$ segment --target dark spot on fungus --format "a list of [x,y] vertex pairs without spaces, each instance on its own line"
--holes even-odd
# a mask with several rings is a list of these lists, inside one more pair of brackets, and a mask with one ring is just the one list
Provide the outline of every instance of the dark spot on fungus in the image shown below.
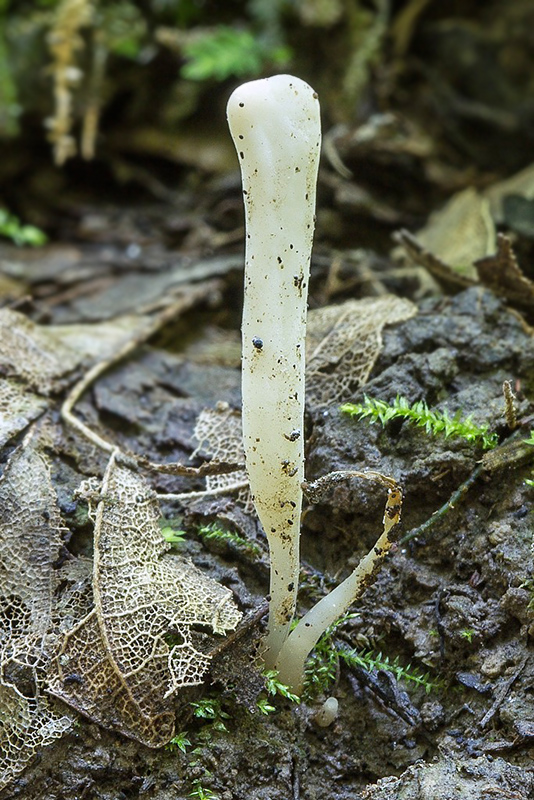
[[253,345],[256,350],[261,351],[263,348],[263,341],[260,337],[254,336],[252,340]]
[[244,159],[244,155],[243,151],[240,151],[239,154],[240,158],[243,159]]
[[238,138],[241,140],[245,139],[244,138],[244,136],[240,134],[239,136],[238,134]]
[[292,582],[288,584],[287,590],[291,592],[294,588],[294,583]]
[[293,442],[299,439],[301,435],[301,433],[300,429],[293,429],[289,435],[284,434],[284,438],[285,438],[289,441]]
[[239,105],[239,107],[243,108],[244,107],[244,103],[242,102],[240,102]]

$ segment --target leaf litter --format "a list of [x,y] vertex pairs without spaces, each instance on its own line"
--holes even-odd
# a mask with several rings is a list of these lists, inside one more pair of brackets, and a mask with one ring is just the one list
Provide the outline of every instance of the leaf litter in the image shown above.
[[[200,684],[210,662],[209,649],[198,645],[199,629],[220,635],[235,628],[241,616],[228,590],[206,576],[189,561],[171,553],[157,526],[160,512],[155,494],[117,452],[112,452],[101,488],[96,494],[91,481],[84,487],[94,518],[94,556],[91,582],[83,561],[71,559],[64,568],[56,568],[61,548],[62,524],[50,477],[50,466],[41,427],[34,428],[13,455],[0,484],[6,513],[2,522],[3,575],[2,614],[5,619],[21,618],[15,629],[4,624],[1,683],[2,705],[9,713],[2,718],[2,735],[7,744],[2,771],[7,781],[23,769],[37,749],[72,727],[72,717],[57,710],[55,697],[100,724],[155,748],[171,740],[175,729],[173,696],[181,687]],[[130,317],[95,325],[40,326],[19,313],[5,309],[0,314],[3,335],[0,351],[2,370],[10,376],[1,383],[4,441],[21,432],[53,402],[49,396],[65,388],[88,362],[96,362],[95,379],[101,371],[98,365],[107,363],[149,324],[143,317]],[[382,326],[415,314],[413,303],[392,298],[351,302],[310,315],[310,382],[312,402],[326,403],[346,396],[347,390],[364,382],[380,350]],[[243,462],[240,413],[227,406],[201,413],[195,431],[200,448],[215,461]],[[33,696],[27,697],[19,691],[14,663],[32,669]],[[208,491],[236,481],[236,474],[208,476]]]

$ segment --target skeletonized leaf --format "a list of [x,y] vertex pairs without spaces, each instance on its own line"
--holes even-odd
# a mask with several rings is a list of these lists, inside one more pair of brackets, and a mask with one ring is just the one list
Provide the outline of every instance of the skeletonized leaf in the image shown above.
[[359,387],[365,384],[382,348],[382,331],[384,327],[410,318],[415,315],[417,307],[409,301],[389,295],[382,297],[348,301],[340,305],[329,306],[310,312],[308,321],[306,381],[306,399],[308,404],[319,407],[348,400]]
[[45,410],[48,404],[45,398],[40,397],[29,390],[17,380],[0,378],[0,449],[4,446],[9,439],[21,432]]
[[[199,415],[194,430],[194,436],[199,443],[198,447],[195,452],[201,451],[215,461],[243,464],[245,460],[243,441],[241,412],[233,409],[227,403],[220,403],[213,409],[203,409]],[[248,481],[246,471],[242,469],[225,474],[209,476],[205,479],[208,491]],[[247,513],[253,513],[253,507],[249,487],[238,490],[237,501],[244,507]]]
[[55,494],[52,488],[49,463],[36,442],[36,436],[33,432],[13,454],[0,481],[0,594],[2,598],[0,606],[0,643],[5,643],[10,641],[11,647],[19,639],[27,641],[28,646],[32,637],[37,637],[39,644],[50,626],[54,593],[57,578],[53,566],[58,559],[61,545],[60,531],[62,527]]
[[200,651],[194,644],[193,626],[207,626],[216,634],[235,628],[241,616],[232,599],[231,592],[206,576],[187,560],[169,553],[169,546],[162,537],[158,525],[160,513],[155,497],[140,478],[130,469],[116,463],[113,456],[106,472],[96,513],[93,588],[95,608],[68,633],[50,671],[50,691],[91,718],[149,746],[159,747],[173,737],[174,725],[171,696],[179,687],[200,684],[209,664],[209,654]]
[[[42,694],[44,683],[44,669],[53,640],[52,625],[54,594],[58,584],[54,563],[58,558],[61,544],[60,535],[61,522],[51,482],[49,465],[38,444],[36,434],[31,434],[13,454],[0,481],[0,788],[6,785],[24,769],[37,750],[64,734],[73,725],[70,718],[54,709]],[[24,694],[17,685],[17,680],[23,680]]]

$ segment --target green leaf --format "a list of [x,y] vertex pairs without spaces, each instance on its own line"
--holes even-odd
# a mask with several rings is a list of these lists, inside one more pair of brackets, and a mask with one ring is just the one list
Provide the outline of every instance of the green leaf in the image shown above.
[[193,40],[184,47],[184,54],[188,62],[182,67],[181,72],[182,77],[190,80],[199,81],[214,78],[221,81],[231,76],[255,76],[260,74],[263,60],[257,40],[249,31],[239,30],[224,26],[220,26],[213,31],[198,39]]
[[45,233],[36,227],[31,225],[23,225],[17,217],[11,214],[5,209],[0,209],[0,236],[10,239],[17,245],[40,246],[46,243],[47,237]]

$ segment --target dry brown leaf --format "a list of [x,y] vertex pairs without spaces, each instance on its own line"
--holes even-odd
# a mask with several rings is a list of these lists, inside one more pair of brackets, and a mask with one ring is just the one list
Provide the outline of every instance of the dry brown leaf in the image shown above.
[[48,395],[61,390],[76,378],[80,369],[106,359],[115,352],[120,345],[134,337],[148,324],[147,318],[130,315],[118,318],[112,321],[92,324],[53,326],[39,325],[20,313],[9,309],[1,309],[0,314],[0,371],[10,376],[18,377],[41,394]]
[[472,187],[454,195],[445,206],[431,215],[425,227],[417,232],[415,237],[423,248],[431,253],[441,262],[449,266],[462,277],[476,279],[476,273],[472,266],[473,262],[488,255],[493,248],[496,234],[495,227],[490,212],[489,201]]
[[506,179],[490,186],[484,193],[490,204],[490,208],[492,216],[496,224],[502,224],[505,218],[504,211],[504,202],[507,197],[514,195],[530,200],[534,199],[534,164],[531,164],[522,170]]
[[525,276],[518,264],[509,238],[500,233],[497,238],[497,253],[479,260],[475,264],[481,283],[492,290],[498,295],[503,297],[515,307],[527,312],[531,318],[534,314],[534,283]]
[[399,243],[414,262],[423,267],[446,289],[450,291],[456,291],[476,285],[476,281],[474,279],[461,275],[423,246],[415,236],[405,229],[401,229],[394,236],[395,241]]

